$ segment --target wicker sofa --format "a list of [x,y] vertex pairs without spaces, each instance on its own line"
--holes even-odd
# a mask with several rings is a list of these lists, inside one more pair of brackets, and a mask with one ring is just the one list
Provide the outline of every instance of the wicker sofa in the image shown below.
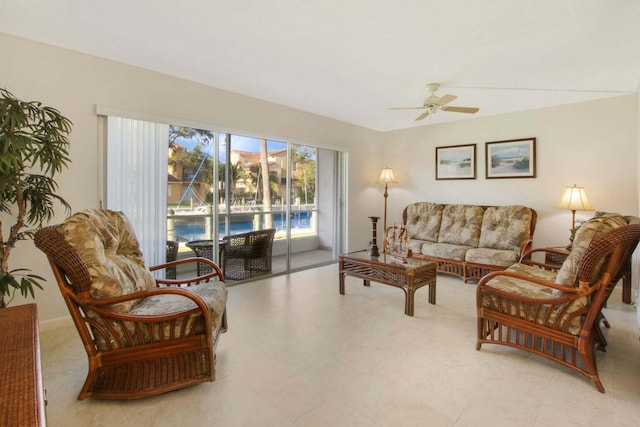
[[503,270],[520,260],[521,255],[530,250],[537,217],[535,210],[521,205],[501,206],[487,206],[418,202],[406,206],[403,212],[403,220],[413,257],[432,260],[437,263],[437,271],[458,276],[466,282],[471,279],[479,279],[489,272]]

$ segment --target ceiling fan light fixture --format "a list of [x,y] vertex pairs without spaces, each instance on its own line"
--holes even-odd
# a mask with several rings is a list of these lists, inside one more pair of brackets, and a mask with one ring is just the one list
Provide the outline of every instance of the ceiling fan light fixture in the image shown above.
[[389,109],[392,110],[415,109],[423,110],[423,113],[418,116],[415,120],[416,121],[422,120],[428,116],[435,114],[438,110],[442,110],[457,113],[462,113],[473,114],[479,111],[479,108],[473,107],[462,107],[448,106],[447,104],[458,98],[454,95],[446,94],[441,97],[434,93],[439,89],[440,85],[437,83],[431,83],[426,86],[430,94],[423,102],[422,107],[394,107]]

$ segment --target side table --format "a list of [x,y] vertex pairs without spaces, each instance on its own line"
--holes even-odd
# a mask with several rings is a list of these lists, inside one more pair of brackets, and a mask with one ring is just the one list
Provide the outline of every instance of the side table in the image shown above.
[[557,247],[547,247],[543,249],[550,251],[545,252],[545,264],[549,264],[562,265],[562,264],[570,253],[571,252],[564,247],[559,246]]
[[0,330],[0,379],[0,426],[42,426],[46,425],[45,410],[46,400],[42,380],[37,312],[37,304],[26,304],[0,309],[0,322],[2,326]]

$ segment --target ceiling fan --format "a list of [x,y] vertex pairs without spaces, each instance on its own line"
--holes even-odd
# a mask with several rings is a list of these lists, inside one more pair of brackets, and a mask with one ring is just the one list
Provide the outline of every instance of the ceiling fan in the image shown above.
[[457,96],[446,94],[441,97],[437,96],[435,93],[441,86],[437,83],[431,83],[426,86],[430,94],[424,101],[422,106],[416,107],[393,107],[388,110],[393,110],[416,109],[423,110],[425,111],[414,120],[417,121],[422,120],[431,114],[435,114],[439,110],[451,112],[464,113],[472,114],[478,112],[480,108],[472,107],[463,107],[447,106],[447,104],[457,99]]

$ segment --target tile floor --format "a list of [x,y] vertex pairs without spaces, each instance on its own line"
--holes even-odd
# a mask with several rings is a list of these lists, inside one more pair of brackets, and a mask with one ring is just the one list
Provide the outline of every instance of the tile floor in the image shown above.
[[337,264],[229,287],[228,311],[230,331],[222,336],[217,351],[217,380],[152,398],[130,401],[75,400],[86,374],[86,356],[73,326],[40,333],[44,380],[48,395],[47,418],[50,426],[493,426],[637,426],[640,422],[640,344],[634,306],[621,304],[619,288],[613,294],[605,313],[613,327],[605,332],[609,344],[607,353],[598,353],[598,363],[606,393],[600,395],[590,381],[564,367],[516,350],[486,344],[481,351],[475,351],[475,286],[447,276],[438,276],[437,305],[428,305],[426,287],[416,293],[415,317],[403,315],[403,291],[375,283],[366,289],[360,280],[347,277],[345,297],[338,294]]

